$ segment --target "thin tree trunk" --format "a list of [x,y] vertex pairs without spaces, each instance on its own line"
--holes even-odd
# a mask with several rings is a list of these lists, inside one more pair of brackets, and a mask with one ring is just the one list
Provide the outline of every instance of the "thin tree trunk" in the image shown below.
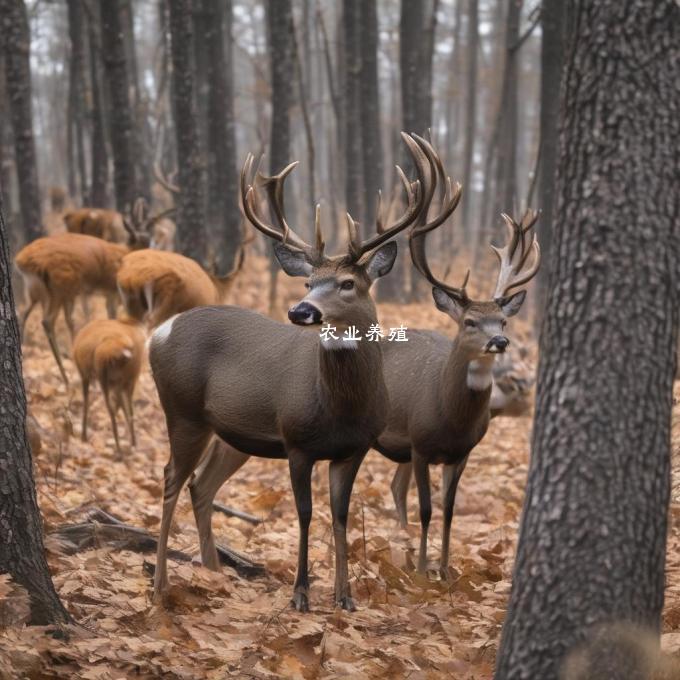
[[22,372],[21,345],[11,286],[11,269],[7,235],[2,210],[2,200],[0,196],[0,363],[3,367],[0,377],[0,468],[2,475],[0,486],[0,522],[3,538],[0,542],[0,573],[7,573],[29,593],[31,607],[30,622],[39,625],[68,623],[72,620],[58,598],[51,579],[42,539],[42,521],[38,507],[33,476],[31,452],[26,432],[26,400]]
[[26,241],[31,241],[42,234],[41,197],[39,187],[32,119],[30,59],[30,37],[27,11],[23,0],[0,0],[0,18],[5,59],[6,88],[9,101],[14,141],[14,151],[19,190],[19,199],[23,232]]
[[104,64],[109,93],[109,111],[108,120],[114,164],[114,183],[116,206],[119,211],[127,210],[139,194],[139,190],[135,183],[134,152],[133,147],[135,140],[132,109],[129,97],[129,79],[121,15],[122,0],[100,0],[102,58]]
[[471,220],[474,197],[474,192],[472,184],[474,164],[474,148],[476,133],[477,69],[479,45],[478,0],[468,0],[468,22],[467,53],[468,63],[467,74],[465,128],[465,138],[463,158],[463,173],[462,222],[467,237],[471,237],[472,231]]
[[579,0],[570,5],[574,12],[563,73],[562,116],[550,292],[541,338],[541,354],[531,460],[510,602],[497,662],[496,680],[568,677],[580,680],[639,679],[652,677],[647,646],[639,630],[658,638],[664,597],[664,573],[670,481],[670,438],[680,282],[680,182],[680,146],[668,141],[680,139],[680,101],[677,68],[680,58],[680,9],[674,0],[645,1]]
[[233,100],[233,73],[232,0],[202,0],[208,30],[205,36],[207,47],[210,88],[208,92],[209,106],[208,131],[208,205],[216,207],[213,234],[215,240],[216,270],[222,274],[232,268],[239,244],[241,219],[238,198],[237,154]]
[[177,219],[180,252],[206,265],[207,249],[207,232],[205,216],[205,163],[200,149],[195,98],[195,82],[192,61],[194,36],[190,0],[169,0],[172,65],[172,97],[177,150],[178,174],[180,191]]

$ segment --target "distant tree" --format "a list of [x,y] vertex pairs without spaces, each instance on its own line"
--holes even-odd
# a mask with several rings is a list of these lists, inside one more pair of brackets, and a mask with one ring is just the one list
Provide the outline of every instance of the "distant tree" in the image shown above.
[[172,101],[177,151],[178,175],[180,191],[177,218],[180,251],[205,265],[207,264],[207,231],[205,215],[205,160],[200,149],[195,98],[195,76],[192,62],[194,35],[190,0],[169,0],[169,11],[172,63]]
[[14,154],[18,181],[20,210],[24,237],[27,242],[34,239],[42,234],[41,199],[39,188],[32,114],[30,60],[30,37],[27,10],[23,0],[0,0],[0,47],[4,50],[5,66],[5,80],[11,118],[14,141]]
[[474,161],[474,149],[476,133],[477,91],[477,69],[479,46],[479,7],[478,0],[468,0],[467,63],[466,104],[464,134],[463,173],[462,221],[465,232],[468,237],[473,233],[471,222],[473,197],[474,193],[472,184]]
[[37,503],[32,466],[31,452],[26,433],[26,399],[22,374],[21,345],[11,284],[11,261],[9,255],[8,239],[2,210],[3,204],[0,195],[0,362],[3,368],[0,374],[0,467],[2,474],[0,485],[0,573],[10,574],[15,581],[26,589],[30,597],[30,622],[39,625],[68,623],[71,619],[59,599],[51,579],[42,539],[42,521]]
[[68,183],[70,196],[74,198],[79,196],[81,200],[85,197],[87,190],[87,177],[85,155],[85,113],[84,108],[86,99],[85,92],[85,48],[87,44],[84,22],[83,3],[79,0],[67,0],[70,49],[69,70],[68,122]]
[[[644,643],[636,644],[632,626],[657,636],[661,625],[670,479],[670,433],[677,340],[680,262],[680,146],[669,141],[680,139],[680,102],[677,67],[680,62],[680,6],[673,0],[628,0],[574,0],[563,73],[562,120],[557,180],[550,290],[541,337],[537,400],[529,475],[509,606],[497,661],[496,680],[569,677],[579,680],[652,678]],[[563,664],[572,651],[577,654],[568,673]]]
[[210,84],[208,95],[208,207],[212,214],[213,236],[215,245],[216,267],[220,273],[230,270],[234,262],[240,240],[241,217],[238,199],[237,149],[233,102],[233,45],[232,26],[233,20],[231,0],[202,0],[207,30],[205,37],[208,54],[208,80]]
[[135,180],[135,152],[133,148],[135,141],[133,114],[129,95],[130,83],[121,15],[122,0],[100,0],[101,34],[102,55],[109,92],[108,102],[109,106],[108,120],[114,165],[114,183],[116,206],[119,210],[126,210],[140,193]]
[[11,151],[12,143],[12,134],[10,122],[9,103],[6,92],[5,70],[4,63],[4,52],[0,46],[0,193],[2,194],[6,211],[9,217],[10,233],[13,237],[16,234],[12,228],[11,223],[12,208],[11,203],[11,182],[13,168],[13,164]]

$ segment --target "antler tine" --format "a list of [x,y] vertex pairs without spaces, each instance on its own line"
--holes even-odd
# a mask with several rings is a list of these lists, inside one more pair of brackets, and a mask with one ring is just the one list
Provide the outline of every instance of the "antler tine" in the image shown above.
[[157,159],[152,166],[154,176],[157,182],[165,189],[172,194],[177,195],[181,193],[180,187],[175,184],[166,177],[161,169],[159,161]]
[[315,252],[318,258],[322,258],[324,251],[325,247],[325,243],[321,229],[320,216],[321,207],[320,203],[317,203],[315,209]]
[[424,164],[419,154],[419,145],[403,131],[401,135],[413,157],[418,177],[415,190],[399,166],[395,166],[399,175],[407,195],[408,204],[404,213],[395,223],[388,227],[383,226],[382,218],[378,218],[377,233],[362,242],[357,239],[355,248],[350,248],[350,257],[355,261],[362,256],[378,247],[411,225],[417,218],[423,208],[425,193],[424,186],[426,182],[424,171]]
[[[495,291],[494,298],[503,297],[509,294],[511,290],[527,283],[536,275],[540,266],[541,256],[540,247],[536,235],[532,234],[528,248],[526,236],[535,224],[538,218],[538,213],[534,211],[527,211],[519,224],[507,214],[502,214],[508,230],[508,243],[502,248],[491,246],[499,261],[500,267]],[[533,260],[529,269],[523,270],[531,254],[533,254]]]

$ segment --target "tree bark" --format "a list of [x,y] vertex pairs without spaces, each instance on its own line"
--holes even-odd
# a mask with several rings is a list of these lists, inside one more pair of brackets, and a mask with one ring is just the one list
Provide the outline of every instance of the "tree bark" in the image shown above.
[[208,54],[208,80],[211,84],[208,93],[208,207],[215,210],[211,224],[214,224],[213,236],[215,241],[215,260],[216,270],[221,273],[231,270],[239,247],[241,217],[238,199],[237,152],[233,100],[233,73],[232,0],[203,0],[203,10],[208,24],[205,38]]
[[119,211],[127,210],[139,194],[135,179],[134,155],[133,146],[135,140],[132,109],[129,97],[129,78],[121,16],[121,8],[123,0],[100,0],[101,33],[102,55],[109,92],[109,111],[108,120],[114,165],[114,183],[116,206]]
[[[564,50],[566,15],[566,4],[560,0],[543,0],[541,7],[541,19],[542,39],[541,43],[540,146],[541,156],[539,166],[539,206],[541,210],[541,217],[537,227],[544,259],[544,263],[550,263],[551,244],[552,240],[555,182],[559,146],[558,140],[559,105],[560,85]],[[536,288],[537,298],[535,319],[536,327],[540,327],[547,294],[550,268],[544,265],[538,275]]]
[[680,7],[672,0],[647,1],[583,0],[572,2],[573,16],[563,74],[562,120],[550,292],[543,329],[532,454],[510,602],[497,663],[496,679],[556,678],[565,668],[565,658],[580,645],[580,671],[569,677],[593,680],[652,677],[645,666],[643,644],[630,642],[630,628],[639,627],[658,637],[663,601],[670,463],[670,429],[677,334],[680,251],[680,146],[669,141],[680,138],[680,101],[677,72],[680,55]]
[[22,374],[21,345],[11,284],[11,268],[7,236],[2,210],[2,199],[0,195],[0,363],[4,369],[0,373],[0,533],[4,537],[0,543],[0,573],[7,573],[29,592],[31,610],[30,623],[40,625],[69,623],[71,619],[61,603],[53,585],[46,559],[42,536],[42,524],[34,485],[31,453],[26,432],[26,400]]
[[465,139],[463,157],[463,173],[462,222],[467,237],[471,236],[472,230],[471,219],[474,194],[472,183],[474,156],[474,145],[476,133],[477,71],[479,44],[479,13],[478,0],[468,0],[467,71],[465,126]]
[[23,233],[26,241],[30,241],[42,235],[41,199],[39,187],[32,117],[30,59],[30,37],[28,19],[25,3],[21,0],[0,0],[0,17],[2,32],[2,45],[4,49],[7,96],[9,100],[14,142],[14,151],[19,191],[19,199]]
[[177,222],[180,252],[206,265],[207,249],[207,232],[205,214],[205,163],[200,150],[195,97],[195,81],[192,61],[194,36],[190,0],[169,0],[172,65],[172,91],[173,109],[176,137],[179,185],[180,189]]

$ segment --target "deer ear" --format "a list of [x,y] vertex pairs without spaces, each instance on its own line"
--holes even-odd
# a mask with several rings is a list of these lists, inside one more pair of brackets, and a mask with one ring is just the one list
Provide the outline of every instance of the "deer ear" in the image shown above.
[[397,256],[397,244],[392,241],[387,243],[375,251],[365,266],[365,270],[371,281],[375,281],[376,279],[386,275],[391,271]]
[[495,301],[499,306],[506,317],[511,317],[518,313],[526,297],[526,290],[521,290],[515,294],[495,299]]
[[281,243],[274,243],[274,252],[284,272],[290,276],[302,276],[306,277],[310,276],[313,270],[313,266],[308,262],[304,253],[294,251]]
[[461,303],[450,296],[443,290],[437,287],[432,287],[432,294],[436,305],[439,310],[449,315],[458,323],[463,316],[464,308]]

